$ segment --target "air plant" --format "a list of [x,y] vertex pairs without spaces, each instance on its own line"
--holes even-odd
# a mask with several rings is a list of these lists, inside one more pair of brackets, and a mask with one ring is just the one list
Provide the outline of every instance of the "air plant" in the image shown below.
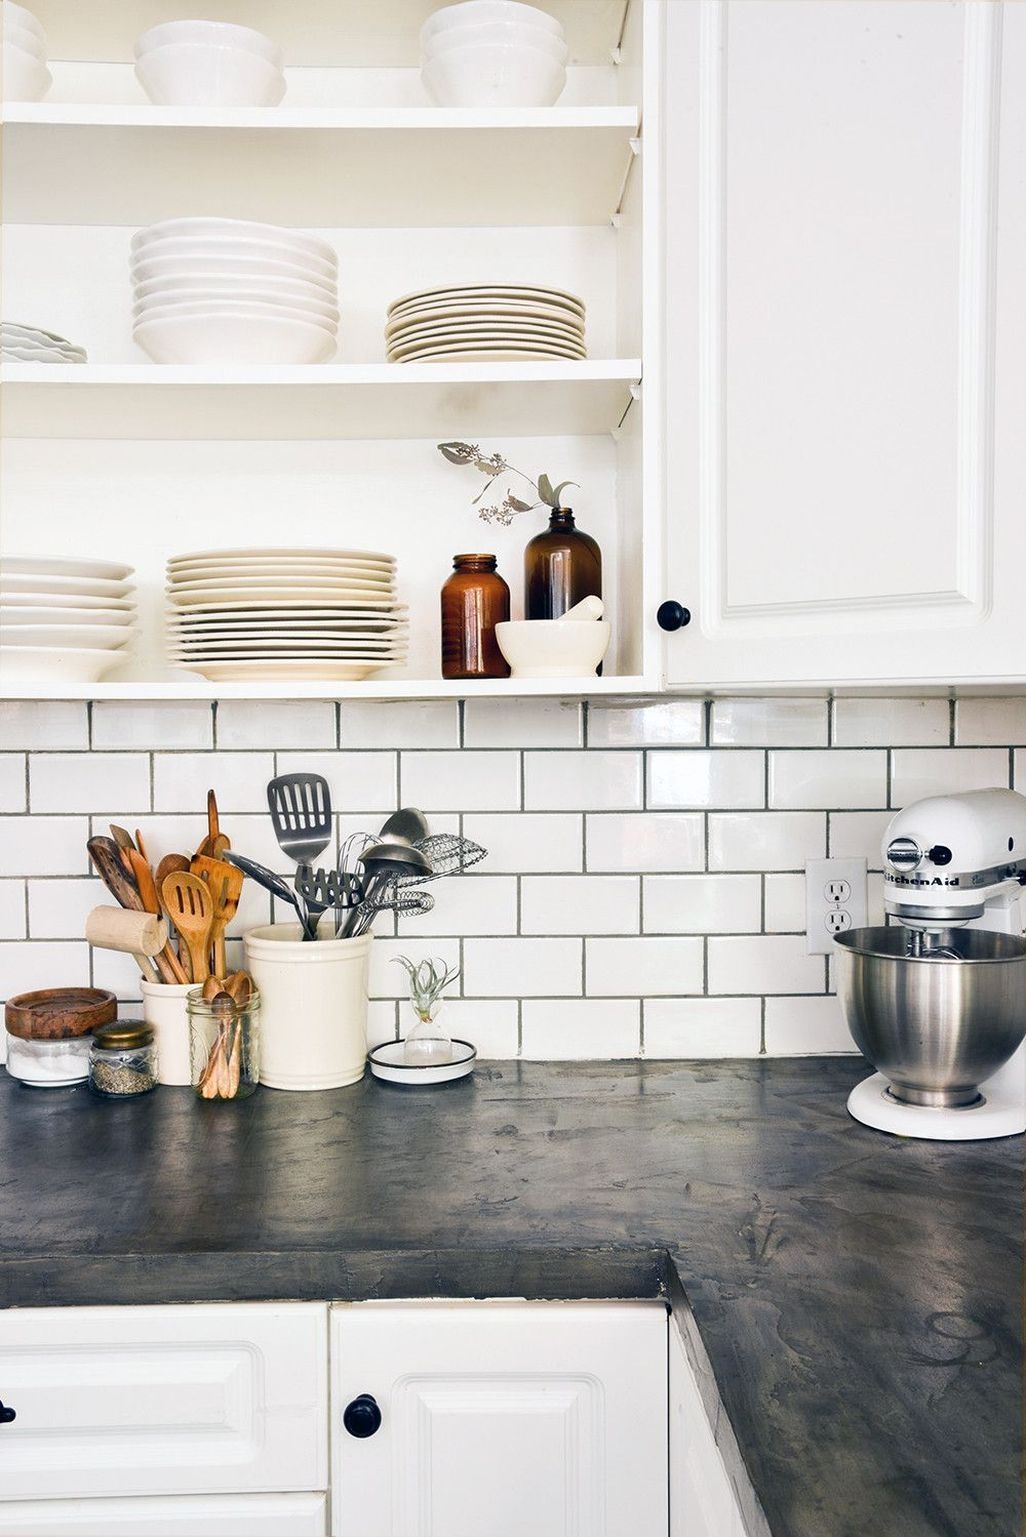
[[[484,521],[509,526],[517,515],[543,505],[555,510],[559,508],[561,492],[568,486],[578,486],[576,482],[565,480],[554,487],[546,474],[540,474],[535,480],[511,464],[498,452],[485,454],[478,445],[455,441],[437,444],[439,451],[448,462],[456,465],[471,466],[487,477],[484,485],[471,504],[479,507],[479,517]],[[507,489],[502,501],[483,506],[479,505],[496,481],[513,475],[530,485],[537,499],[527,502]]]
[[459,978],[460,967],[450,969],[443,960],[424,959],[415,964],[406,956],[394,957],[395,963],[402,965],[409,976],[411,1002],[419,1021],[425,1024],[431,1023],[441,1003],[444,990]]

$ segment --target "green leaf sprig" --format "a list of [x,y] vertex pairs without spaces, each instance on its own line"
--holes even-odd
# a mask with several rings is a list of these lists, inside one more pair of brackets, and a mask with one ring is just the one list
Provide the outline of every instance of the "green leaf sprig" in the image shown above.
[[[511,464],[498,452],[487,454],[482,452],[479,445],[456,441],[437,444],[439,451],[448,462],[461,466],[471,466],[486,477],[485,483],[470,505],[478,507],[478,516],[485,522],[493,522],[509,527],[517,515],[543,505],[555,511],[561,507],[561,495],[566,486],[580,486],[576,481],[564,480],[554,487],[546,473],[542,473],[535,480]],[[528,503],[507,490],[502,500],[481,506],[482,500],[497,480],[514,474],[532,487],[537,499]]]

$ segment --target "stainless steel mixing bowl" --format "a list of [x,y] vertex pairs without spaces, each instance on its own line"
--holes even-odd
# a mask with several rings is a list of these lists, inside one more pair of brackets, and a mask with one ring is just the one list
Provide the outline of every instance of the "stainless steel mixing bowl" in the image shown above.
[[979,1086],[1010,1058],[1026,1034],[1026,944],[1021,937],[976,929],[948,929],[930,938],[953,956],[906,955],[910,931],[903,927],[858,928],[837,936],[838,995],[851,1035],[868,1060],[889,1079],[894,1097],[912,1104],[951,1107],[971,1105],[979,1098]]

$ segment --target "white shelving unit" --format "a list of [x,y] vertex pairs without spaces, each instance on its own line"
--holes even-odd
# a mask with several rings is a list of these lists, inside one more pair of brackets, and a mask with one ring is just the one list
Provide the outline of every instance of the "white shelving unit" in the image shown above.
[[[47,101],[2,108],[4,316],[64,333],[89,350],[84,367],[5,363],[0,375],[3,444],[1,552],[102,556],[136,565],[143,630],[137,654],[117,678],[90,685],[7,684],[0,673],[0,697],[130,698],[315,697],[447,698],[476,694],[648,693],[661,687],[661,638],[650,618],[660,598],[662,491],[658,443],[662,321],[660,145],[663,0],[540,0],[566,27],[571,62],[565,94],[553,109],[484,112],[430,107],[419,78],[417,31],[438,0],[224,0],[217,15],[259,27],[283,44],[290,89],[279,109],[213,112],[155,108],[144,101],[131,69],[132,43],[144,28],[181,14],[175,0],[32,0],[49,36],[54,86]],[[411,619],[410,663],[359,684],[210,684],[191,676],[172,681],[163,663],[162,584],[165,558],[188,549],[266,543],[367,545],[394,551]],[[161,218],[208,213],[314,228],[339,252],[342,328],[338,359],[322,366],[223,370],[152,365],[132,342],[128,248],[134,229]],[[602,677],[550,684],[449,684],[439,679],[438,592],[456,549],[494,548],[520,614],[522,545],[544,524],[539,512],[508,529],[480,523],[470,503],[481,482],[442,461],[433,444],[453,436],[479,442],[528,471],[581,483],[574,503],[579,523],[600,541],[614,641]],[[551,284],[581,294],[587,305],[588,361],[475,365],[387,364],[382,330],[388,302],[413,288],[484,280]]]

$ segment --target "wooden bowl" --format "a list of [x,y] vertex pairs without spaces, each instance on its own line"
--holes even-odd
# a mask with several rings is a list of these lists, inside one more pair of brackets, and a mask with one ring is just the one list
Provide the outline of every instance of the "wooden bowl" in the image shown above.
[[99,1026],[114,1021],[117,1016],[117,999],[109,990],[82,987],[47,989],[25,993],[8,999],[5,1008],[5,1026],[11,1035],[30,1040],[63,1040],[87,1034]]

